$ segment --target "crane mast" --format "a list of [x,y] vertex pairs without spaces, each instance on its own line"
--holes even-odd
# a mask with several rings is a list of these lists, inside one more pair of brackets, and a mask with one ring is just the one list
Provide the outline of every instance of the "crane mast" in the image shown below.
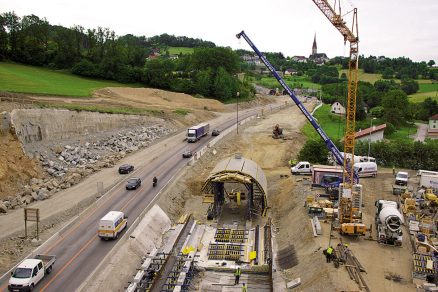
[[[353,191],[354,177],[354,158],[355,136],[355,126],[356,100],[358,81],[358,32],[357,9],[353,8],[353,18],[351,31],[347,26],[346,23],[342,18],[340,0],[335,0],[333,8],[326,0],[312,0],[315,4],[328,19],[337,30],[341,33],[344,38],[344,44],[347,40],[350,44],[349,66],[348,77],[348,92],[346,114],[346,125],[344,139],[344,158],[343,189],[340,193],[338,217],[340,222],[345,227],[348,223],[363,226],[361,222],[361,213],[357,206],[353,208],[353,199],[359,197],[357,193]],[[339,13],[336,13],[336,2],[339,4],[338,9]]]
[[344,189],[351,189],[354,181],[354,158],[355,136],[355,126],[356,100],[358,80],[358,42],[359,44],[358,35],[357,8],[353,8],[353,18],[352,27],[351,31],[346,25],[346,23],[342,18],[341,14],[340,1],[339,4],[339,14],[336,13],[336,0],[333,9],[330,5],[327,0],[312,0],[321,11],[329,20],[333,25],[344,37],[344,42],[348,41],[350,44],[349,67],[348,76],[348,92],[346,114],[346,125],[344,139],[344,154],[346,159],[344,159]]

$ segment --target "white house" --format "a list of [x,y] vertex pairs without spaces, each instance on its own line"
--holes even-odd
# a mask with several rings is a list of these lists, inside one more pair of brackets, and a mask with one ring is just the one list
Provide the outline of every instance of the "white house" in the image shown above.
[[284,76],[288,76],[295,75],[299,72],[297,70],[292,68],[289,68],[285,70],[284,75]]
[[383,140],[384,131],[386,127],[386,124],[381,124],[383,125],[374,126],[371,128],[367,128],[359,131],[355,133],[355,137],[356,141],[364,141],[369,142],[367,141],[374,142]]
[[345,115],[346,111],[344,106],[340,103],[338,102],[334,102],[331,106],[331,113],[342,115]]
[[435,114],[429,118],[428,128],[427,137],[429,138],[438,139],[438,114]]

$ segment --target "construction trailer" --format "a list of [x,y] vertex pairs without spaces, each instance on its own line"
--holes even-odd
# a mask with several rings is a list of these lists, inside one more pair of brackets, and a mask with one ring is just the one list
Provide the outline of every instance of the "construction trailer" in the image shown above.
[[326,165],[314,165],[312,168],[312,186],[317,187],[325,187],[327,178],[332,177],[337,177],[342,178],[343,174],[343,170],[342,167],[338,166]]

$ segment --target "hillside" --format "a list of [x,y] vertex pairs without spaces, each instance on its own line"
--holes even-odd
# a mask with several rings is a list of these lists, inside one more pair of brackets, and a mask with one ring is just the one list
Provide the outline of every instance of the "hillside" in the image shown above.
[[[87,97],[91,96],[94,90],[111,86],[114,87],[126,86],[126,84],[105,80],[100,80],[80,77],[65,71],[47,69],[47,68],[24,65],[12,63],[0,62],[0,92],[4,91],[22,93],[28,93],[46,95],[54,95],[78,97]],[[136,85],[130,84],[131,88]]]

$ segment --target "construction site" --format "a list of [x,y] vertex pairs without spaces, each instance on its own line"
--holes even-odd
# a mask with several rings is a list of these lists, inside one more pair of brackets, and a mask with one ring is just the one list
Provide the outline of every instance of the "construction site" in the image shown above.
[[[0,219],[0,262],[1,266],[0,291],[21,291],[25,289],[43,291],[116,291],[136,292],[157,291],[223,291],[438,291],[438,171],[425,170],[377,168],[375,158],[355,155],[355,124],[359,47],[357,12],[355,7],[349,27],[339,11],[325,0],[314,0],[315,5],[341,34],[340,41],[349,42],[348,90],[343,148],[339,150],[312,115],[322,101],[297,94],[287,85],[245,32],[241,31],[236,37],[245,41],[278,81],[285,96],[269,97],[269,91],[258,93],[258,103],[242,103],[235,121],[234,108],[206,99],[185,104],[187,97],[162,91],[110,89],[102,100],[126,97],[126,103],[143,102],[139,96],[154,97],[154,106],[161,108],[171,100],[194,111],[187,119],[173,120],[168,117],[129,117],[121,115],[86,114],[46,109],[20,108],[12,101],[7,101],[9,109],[3,108],[0,136],[11,148],[0,153],[10,166],[0,169],[3,198]],[[328,149],[332,165],[316,165],[296,159],[306,140],[301,130],[305,123],[310,123]],[[32,273],[31,280],[44,263],[43,277],[28,285],[12,281],[21,261],[41,259],[41,255],[52,256]],[[5,195],[18,183],[6,173],[25,173],[34,178],[23,193],[22,200]],[[114,223],[112,240],[100,240],[103,217],[108,211],[124,212]],[[120,167],[132,164],[133,177],[121,176]],[[131,178],[139,182],[132,191],[128,186]],[[50,180],[42,174],[44,170],[55,178]],[[65,175],[70,179],[60,182],[56,179]],[[221,128],[214,137],[209,130]],[[125,224],[122,230],[116,231],[121,221]],[[202,121],[201,127],[187,127]],[[100,160],[110,148],[110,156]],[[15,168],[22,161],[23,171]],[[67,164],[76,171],[67,172]],[[72,123],[66,116],[82,123]],[[51,125],[50,120],[58,120],[57,125]],[[101,137],[107,130],[112,133]]]

